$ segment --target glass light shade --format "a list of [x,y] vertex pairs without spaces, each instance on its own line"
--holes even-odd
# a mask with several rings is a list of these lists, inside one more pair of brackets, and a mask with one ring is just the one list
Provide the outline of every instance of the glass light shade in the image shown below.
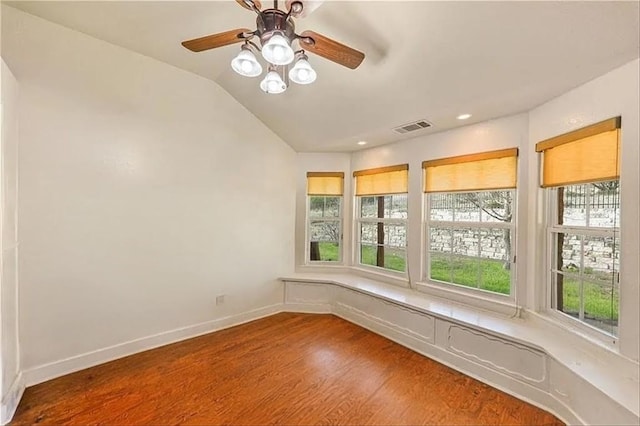
[[317,78],[317,74],[305,58],[301,58],[296,62],[294,66],[289,72],[289,78],[294,82],[298,84],[309,84],[314,82]]
[[272,36],[262,48],[262,55],[267,62],[276,65],[285,65],[289,64],[293,61],[295,54],[286,38],[282,35],[277,33]]
[[285,83],[280,76],[276,71],[269,71],[265,77],[260,84],[260,87],[264,92],[272,94],[276,94],[284,92],[287,88]]
[[249,50],[243,48],[239,53],[231,62],[232,69],[241,75],[249,77],[256,77],[262,73],[262,67],[253,53]]

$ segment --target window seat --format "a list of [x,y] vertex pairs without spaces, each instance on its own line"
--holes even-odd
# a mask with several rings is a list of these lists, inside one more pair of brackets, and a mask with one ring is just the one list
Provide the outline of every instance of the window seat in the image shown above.
[[285,310],[308,312],[330,312],[364,326],[397,342],[552,412],[567,423],[600,424],[639,424],[640,387],[638,363],[628,359],[597,343],[557,325],[542,315],[524,310],[522,318],[511,317],[479,309],[352,274],[342,273],[296,273],[280,278],[285,284]]

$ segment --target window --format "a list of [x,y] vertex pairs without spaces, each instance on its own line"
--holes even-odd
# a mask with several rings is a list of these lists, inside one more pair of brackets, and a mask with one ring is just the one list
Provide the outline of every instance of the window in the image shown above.
[[542,186],[546,188],[549,198],[548,236],[549,240],[549,288],[551,308],[613,336],[617,336],[618,326],[620,247],[619,139],[620,117],[618,117],[536,144],[536,150],[543,153]]
[[505,295],[511,294],[515,239],[515,195],[517,163],[517,148],[423,162],[424,171],[426,248],[426,276],[428,280],[458,285]]
[[308,210],[307,219],[308,227],[307,231],[308,247],[309,251],[307,256],[308,262],[342,262],[342,204],[344,181],[344,172],[308,172],[307,177]]
[[372,169],[354,172],[356,180],[356,189],[357,211],[356,217],[357,253],[357,263],[369,267],[375,267],[384,269],[388,271],[405,272],[406,268],[407,197],[408,185],[408,164],[377,169]]

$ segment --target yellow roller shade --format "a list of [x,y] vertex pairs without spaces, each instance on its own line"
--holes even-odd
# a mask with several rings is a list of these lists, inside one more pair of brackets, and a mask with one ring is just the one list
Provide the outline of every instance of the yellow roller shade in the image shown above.
[[517,183],[517,164],[518,148],[501,150],[427,161],[423,162],[424,176],[424,192],[445,192],[490,190],[515,188]]
[[356,196],[395,194],[408,192],[408,164],[380,168],[357,171],[353,174],[356,179]]
[[543,152],[542,181],[542,187],[550,187],[589,182],[618,179],[619,175],[619,136],[621,121],[619,116],[563,135],[540,142],[536,146],[536,152]]
[[339,196],[343,195],[344,183],[344,172],[307,172],[307,194],[310,195],[320,196],[324,195],[333,196]]

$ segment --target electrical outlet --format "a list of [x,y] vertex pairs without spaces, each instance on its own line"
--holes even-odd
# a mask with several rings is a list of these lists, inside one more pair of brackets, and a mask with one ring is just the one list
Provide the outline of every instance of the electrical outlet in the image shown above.
[[224,304],[225,300],[225,295],[218,295],[216,298],[216,305],[220,305]]

